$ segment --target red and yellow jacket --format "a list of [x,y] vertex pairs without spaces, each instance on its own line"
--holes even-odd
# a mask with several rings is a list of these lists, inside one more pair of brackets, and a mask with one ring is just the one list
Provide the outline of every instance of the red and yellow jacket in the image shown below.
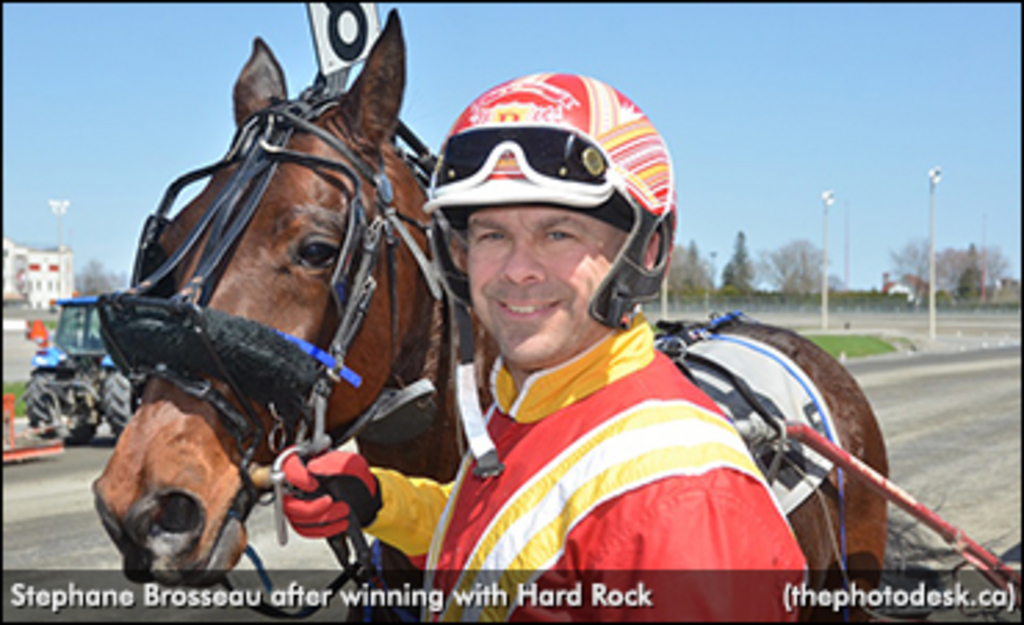
[[[412,557],[426,555],[427,586],[443,590],[448,599],[444,613],[425,616],[447,620],[796,620],[783,606],[784,585],[801,583],[806,563],[790,528],[739,435],[714,404],[653,347],[653,333],[641,315],[629,331],[614,334],[566,364],[532,375],[519,390],[499,361],[491,379],[496,401],[489,414],[488,429],[506,469],[497,478],[479,479],[472,475],[474,461],[468,455],[452,484],[444,485],[376,468],[384,505],[368,531]],[[460,605],[453,595],[491,587],[491,594],[472,605]]]

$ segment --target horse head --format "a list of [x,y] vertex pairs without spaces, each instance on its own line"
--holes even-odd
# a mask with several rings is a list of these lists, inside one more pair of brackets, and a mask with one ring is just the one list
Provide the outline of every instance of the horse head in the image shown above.
[[[140,402],[93,490],[102,522],[124,556],[124,571],[132,580],[193,585],[216,583],[236,564],[247,543],[244,521],[260,493],[249,476],[254,467],[270,464],[281,449],[297,441],[340,432],[367,415],[387,389],[401,389],[427,375],[437,384],[437,403],[447,402],[447,381],[438,377],[444,370],[442,305],[425,260],[424,191],[393,142],[405,83],[405,51],[400,22],[393,10],[356,83],[341,96],[310,88],[297,100],[288,101],[283,70],[266,44],[259,38],[233,89],[236,138],[222,161],[176,180],[144,232],[132,288],[105,300],[104,333],[120,365],[132,372]],[[366,442],[363,451],[372,462],[424,474],[420,450],[432,447],[436,457],[458,457],[439,446],[454,444],[453,424],[435,418],[425,433],[412,440]],[[183,186],[209,176],[204,189],[170,219],[165,214]],[[453,473],[454,466],[434,466],[434,472]],[[443,404],[437,414],[451,413]]]

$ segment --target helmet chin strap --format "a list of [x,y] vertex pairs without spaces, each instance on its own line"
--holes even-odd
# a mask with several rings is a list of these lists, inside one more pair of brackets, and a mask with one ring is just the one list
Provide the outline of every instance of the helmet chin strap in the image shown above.
[[488,434],[481,410],[474,364],[474,347],[472,323],[466,305],[457,298],[452,297],[459,336],[459,362],[456,372],[456,387],[457,401],[463,428],[468,440],[471,452],[477,464],[473,474],[481,479],[500,475],[504,468],[493,442]]
[[[629,328],[638,310],[639,303],[653,299],[657,296],[670,258],[672,239],[672,215],[655,216],[637,207],[634,212],[636,218],[631,231],[608,273],[602,281],[593,295],[588,308],[590,315],[599,322],[611,328],[624,330]],[[647,266],[648,249],[655,235],[658,235],[658,253],[652,268]]]

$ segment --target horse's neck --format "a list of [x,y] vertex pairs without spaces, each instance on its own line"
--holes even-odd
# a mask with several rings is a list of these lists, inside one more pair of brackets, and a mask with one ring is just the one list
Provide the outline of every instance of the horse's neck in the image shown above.
[[444,375],[446,366],[444,359],[450,349],[446,335],[446,325],[442,317],[443,313],[443,302],[433,301],[424,309],[423,313],[413,320],[411,330],[399,340],[392,363],[388,383],[399,386],[404,386],[423,378],[429,379],[437,385],[438,379]]

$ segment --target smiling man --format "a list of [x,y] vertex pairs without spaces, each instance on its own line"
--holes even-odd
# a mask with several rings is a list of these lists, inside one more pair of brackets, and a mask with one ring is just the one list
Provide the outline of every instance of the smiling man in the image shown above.
[[557,208],[514,206],[479,210],[469,218],[468,239],[468,261],[472,299],[476,315],[497,341],[506,367],[519,388],[530,373],[550,368],[581,353],[615,331],[593,320],[587,311],[591,297],[609,271],[627,233],[591,217]]
[[434,214],[437,258],[451,295],[469,305],[501,350],[490,379],[495,402],[488,412],[487,431],[505,466],[499,476],[479,477],[473,471],[477,461],[468,454],[452,484],[441,484],[367,466],[359,455],[332,451],[305,464],[294,454],[284,468],[290,483],[312,494],[322,482],[343,477],[353,489],[308,500],[286,496],[284,508],[297,532],[306,536],[328,536],[342,531],[355,513],[367,531],[414,558],[425,557],[426,584],[447,598],[443,609],[422,616],[444,620],[793,620],[782,603],[785,587],[803,581],[805,561],[791,530],[739,435],[711,401],[654,348],[653,334],[637,303],[656,297],[668,265],[675,224],[675,192],[668,150],[647,117],[619,91],[592,78],[560,74],[538,74],[501,84],[474,101],[456,121],[442,149],[426,209]]

